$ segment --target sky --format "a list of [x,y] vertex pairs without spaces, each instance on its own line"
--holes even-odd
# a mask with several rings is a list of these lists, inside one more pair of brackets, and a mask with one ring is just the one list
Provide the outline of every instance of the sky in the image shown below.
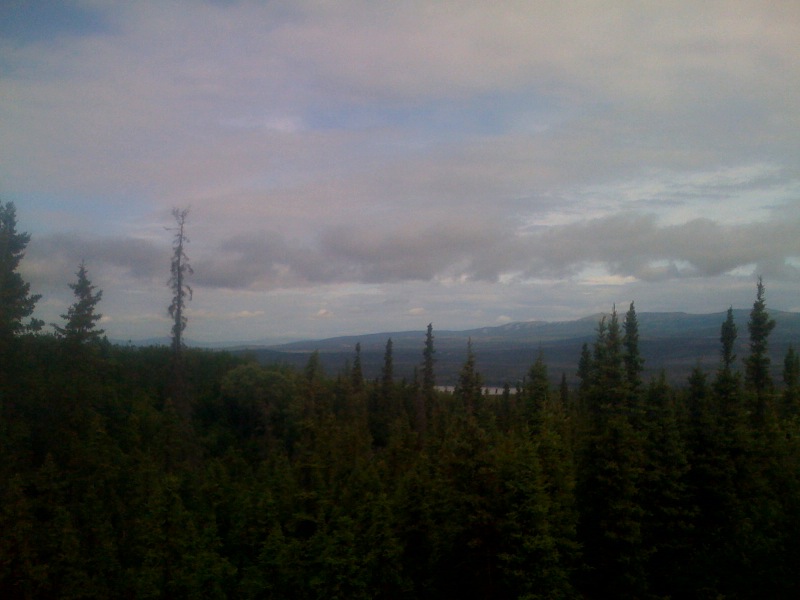
[[70,286],[82,259],[94,284],[102,291],[102,326],[110,339],[133,340],[169,335],[172,208],[189,208],[187,253],[194,271],[186,337],[200,343],[310,338],[373,332],[481,327],[528,320],[572,320],[635,302],[637,311],[715,312],[752,306],[758,276],[763,276],[770,308],[800,312],[800,4],[794,0],[617,2],[583,1],[214,1],[6,0],[0,3],[0,200],[16,204],[18,229],[32,235],[20,271],[40,298],[35,316],[56,324],[74,299]]

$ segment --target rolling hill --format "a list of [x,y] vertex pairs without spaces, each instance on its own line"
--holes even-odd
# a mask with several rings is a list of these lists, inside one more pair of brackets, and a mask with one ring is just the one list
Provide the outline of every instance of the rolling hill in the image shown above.
[[[466,354],[467,339],[471,339],[478,367],[487,385],[499,386],[507,382],[512,385],[521,380],[541,351],[548,366],[550,376],[556,382],[564,372],[573,383],[582,345],[593,343],[601,314],[576,320],[559,322],[531,321],[459,331],[434,330],[437,384],[454,385]],[[720,327],[726,316],[725,312],[709,314],[676,313],[638,313],[641,352],[645,360],[645,376],[655,375],[663,369],[672,382],[681,384],[696,364],[711,372],[718,366],[720,347]],[[261,347],[240,348],[236,352],[247,352],[263,363],[282,363],[302,367],[314,351],[318,351],[326,372],[335,373],[353,360],[355,344],[360,342],[362,367],[367,378],[377,378],[381,372],[386,341],[392,339],[395,377],[411,380],[415,367],[421,363],[425,331],[404,331],[355,335]],[[784,356],[790,345],[800,350],[800,313],[770,310],[770,315],[778,322],[770,337],[770,351],[775,381],[780,382]],[[733,311],[738,330],[737,347],[738,365],[747,354],[749,308]]]

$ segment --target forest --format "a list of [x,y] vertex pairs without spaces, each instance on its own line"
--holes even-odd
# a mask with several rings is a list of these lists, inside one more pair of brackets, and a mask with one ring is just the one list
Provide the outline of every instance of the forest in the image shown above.
[[[395,377],[389,338],[379,378],[364,378],[358,343],[349,362],[327,374],[314,354],[304,368],[262,364],[251,357],[187,348],[182,343],[190,267],[183,251],[185,212],[177,211],[169,312],[174,321],[171,346],[139,347],[110,344],[99,327],[102,293],[91,282],[86,264],[79,264],[74,285],[75,302],[50,332],[32,316],[37,299],[18,271],[30,235],[17,232],[14,204],[0,204],[0,598],[284,598],[288,599],[579,598],[796,598],[800,581],[800,356],[790,347],[779,380],[773,381],[767,343],[775,322],[767,312],[765,284],[759,279],[746,333],[738,331],[731,315],[719,324],[719,366],[708,372],[697,367],[683,385],[669,384],[663,375],[644,379],[635,306],[598,321],[595,338],[574,358],[578,384],[551,385],[546,356],[539,355],[517,384],[498,395],[485,395],[472,344],[468,342],[456,388],[448,394],[437,389],[435,331],[420,332],[419,366],[412,378]],[[745,357],[733,353],[739,334],[749,339]]]

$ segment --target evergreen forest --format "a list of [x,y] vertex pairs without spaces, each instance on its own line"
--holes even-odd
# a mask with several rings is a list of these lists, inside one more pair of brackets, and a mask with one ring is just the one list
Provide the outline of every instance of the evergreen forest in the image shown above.
[[[177,211],[171,284],[172,346],[144,347],[110,345],[99,327],[103,293],[92,284],[87,264],[78,264],[73,291],[76,299],[59,324],[48,326],[31,318],[38,299],[18,271],[30,236],[17,231],[14,204],[0,204],[0,598],[15,598],[504,599],[565,598],[797,598],[800,580],[800,357],[792,348],[786,353],[781,380],[773,381],[767,349],[774,322],[767,313],[765,285],[758,281],[747,331],[738,331],[730,312],[720,326],[719,364],[712,372],[696,368],[682,386],[669,383],[663,375],[644,379],[635,306],[597,322],[596,339],[574,358],[578,385],[551,385],[546,356],[536,358],[518,386],[487,396],[470,342],[454,392],[442,392],[436,385],[436,344],[432,326],[420,334],[419,366],[413,379],[396,378],[388,338],[380,378],[364,378],[358,344],[339,371],[325,373],[316,354],[304,368],[262,364],[249,357],[183,346],[190,267],[184,251],[186,211]],[[749,339],[747,355],[737,357],[733,350],[738,336]]]

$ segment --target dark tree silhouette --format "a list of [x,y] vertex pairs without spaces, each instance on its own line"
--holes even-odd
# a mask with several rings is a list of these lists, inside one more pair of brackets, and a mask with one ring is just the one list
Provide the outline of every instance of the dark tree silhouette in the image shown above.
[[760,277],[757,284],[757,297],[750,314],[750,319],[748,323],[748,329],[750,336],[750,354],[745,360],[745,384],[756,393],[760,398],[771,390],[772,382],[770,375],[770,358],[767,351],[768,347],[768,338],[777,323],[770,317],[766,309],[765,288]]
[[102,291],[97,289],[88,278],[88,273],[84,261],[82,261],[76,274],[78,280],[73,284],[69,284],[76,298],[74,304],[70,306],[66,314],[60,315],[66,322],[64,327],[53,325],[57,335],[72,343],[79,345],[99,341],[105,330],[95,328],[97,324],[103,316],[96,312],[96,307],[102,297]]
[[172,347],[175,358],[179,361],[183,348],[183,333],[186,327],[187,321],[185,314],[186,302],[192,298],[192,289],[186,282],[186,277],[194,272],[185,251],[185,246],[189,241],[185,233],[185,227],[189,209],[180,209],[174,208],[172,214],[176,222],[177,226],[168,230],[174,231],[173,248],[173,254],[171,264],[171,275],[169,283],[173,293],[172,301],[168,309],[168,313],[173,318],[172,335]]
[[737,328],[733,316],[733,308],[729,307],[726,318],[721,327],[720,339],[722,346],[722,362],[721,367],[723,371],[730,371],[736,358],[734,351],[734,346],[737,336]]
[[13,337],[27,331],[35,331],[41,329],[43,322],[33,318],[27,325],[22,321],[31,315],[40,296],[30,294],[30,284],[24,281],[17,270],[30,240],[30,234],[17,232],[16,208],[12,201],[5,204],[0,203],[0,340],[3,344]]
[[384,399],[389,398],[394,383],[393,354],[393,343],[391,338],[388,338],[385,348],[384,358],[384,362],[382,370],[381,381],[382,392]]
[[637,390],[641,384],[641,373],[643,369],[644,361],[640,353],[638,343],[639,339],[638,322],[633,301],[631,302],[623,324],[624,333],[623,340],[624,352],[623,356],[628,384],[632,391]]
[[360,342],[357,342],[355,348],[355,354],[353,366],[351,374],[351,382],[354,390],[359,391],[363,389],[364,381],[361,357],[361,347]]
[[423,358],[422,388],[424,397],[429,400],[433,396],[435,385],[435,379],[434,368],[435,360],[434,337],[432,331],[432,322],[427,328]]

